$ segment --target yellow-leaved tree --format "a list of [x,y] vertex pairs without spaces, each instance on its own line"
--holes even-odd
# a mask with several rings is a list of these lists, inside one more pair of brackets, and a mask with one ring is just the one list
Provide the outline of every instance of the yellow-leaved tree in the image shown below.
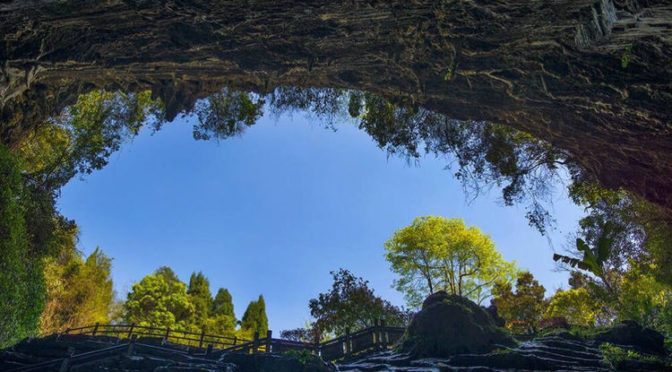
[[81,253],[75,249],[75,243],[77,231],[75,225],[60,223],[55,234],[56,238],[52,243],[61,245],[57,257],[48,257],[45,261],[44,273],[47,296],[47,300],[45,308],[40,319],[40,333],[44,335],[60,332],[68,328],[76,327],[108,322],[112,304],[114,299],[113,282],[111,278],[111,260],[97,247],[85,260]]
[[569,324],[586,327],[593,327],[597,325],[603,304],[585,287],[557,291],[551,298],[548,306],[544,315],[545,318],[558,317],[565,317]]
[[474,226],[466,226],[462,219],[433,216],[417,217],[411,225],[398,230],[385,244],[386,258],[390,263],[392,271],[400,276],[395,282],[396,288],[404,294],[409,306],[416,307],[420,305],[424,297],[439,290],[469,298],[479,304],[491,295],[491,290],[496,283],[509,283],[516,279],[517,273],[515,263],[505,261],[490,237]]

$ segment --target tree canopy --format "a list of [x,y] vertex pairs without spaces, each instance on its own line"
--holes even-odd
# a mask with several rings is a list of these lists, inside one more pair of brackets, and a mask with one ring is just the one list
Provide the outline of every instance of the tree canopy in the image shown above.
[[133,285],[132,289],[123,305],[123,321],[136,324],[163,328],[170,327],[170,329],[197,332],[203,331],[218,335],[235,335],[236,324],[231,295],[225,288],[219,288],[214,300],[211,294],[209,279],[201,272],[195,272],[191,274],[188,285],[181,281],[170,267],[164,266],[157,269],[153,274],[145,276],[141,281]]
[[47,287],[47,301],[45,310],[41,317],[40,334],[48,335],[67,329],[99,323],[104,324],[109,322],[110,311],[114,298],[113,283],[111,277],[111,259],[102,252],[100,248],[96,248],[84,261],[78,251],[63,252],[57,259],[49,259],[46,264],[45,273],[45,280]]
[[469,298],[480,304],[484,299],[488,298],[494,285],[499,282],[505,283],[513,280],[517,272],[514,264],[504,260],[489,237],[473,226],[467,227],[462,219],[451,219],[434,216],[417,217],[411,225],[396,231],[392,237],[385,243],[386,257],[391,266],[392,271],[400,276],[395,282],[396,288],[403,293],[411,306],[417,307],[427,295],[439,290]]
[[309,300],[309,307],[311,315],[315,320],[314,328],[318,330],[320,335],[328,333],[332,333],[339,336],[345,333],[346,329],[353,331],[373,326],[375,321],[379,319],[386,321],[388,325],[405,326],[409,316],[408,312],[393,305],[389,302],[375,295],[374,291],[368,285],[368,281],[354,275],[349,270],[341,269],[331,273],[333,280],[332,288],[328,292],[320,293],[317,298]]
[[180,281],[169,280],[166,276],[156,273],[144,277],[141,281],[133,285],[124,304],[124,320],[129,323],[134,323],[144,326],[185,330],[189,330],[195,311],[195,307],[190,301],[186,289],[186,285]]
[[506,282],[502,283],[496,283],[492,290],[493,298],[491,302],[496,308],[498,315],[505,319],[507,328],[520,333],[525,332],[535,331],[537,324],[541,318],[546,304],[544,300],[545,288],[536,280],[530,272],[523,272],[518,275],[515,287],[516,293],[513,292],[511,283]]

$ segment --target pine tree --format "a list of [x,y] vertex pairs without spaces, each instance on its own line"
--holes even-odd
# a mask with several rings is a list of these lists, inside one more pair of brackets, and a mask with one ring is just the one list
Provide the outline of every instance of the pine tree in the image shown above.
[[264,337],[268,329],[268,320],[265,309],[265,302],[262,295],[260,295],[257,301],[251,301],[248,306],[243,316],[241,324],[241,329],[245,331],[254,332],[259,332],[259,335]]
[[231,317],[235,320],[234,306],[232,301],[232,297],[229,291],[224,288],[220,288],[217,293],[213,301],[212,306],[212,314],[216,316],[217,315],[226,315]]
[[207,325],[208,332],[220,335],[230,335],[235,333],[236,322],[232,300],[232,296],[227,289],[220,288],[212,303],[210,314]]
[[166,281],[171,283],[180,282],[179,278],[177,276],[173,270],[170,267],[166,266],[160,266],[154,273],[154,275],[159,276],[160,276]]
[[209,286],[209,282],[202,272],[194,273],[191,275],[187,291],[191,303],[195,306],[194,322],[196,326],[201,327],[205,326],[211,310],[213,301]]

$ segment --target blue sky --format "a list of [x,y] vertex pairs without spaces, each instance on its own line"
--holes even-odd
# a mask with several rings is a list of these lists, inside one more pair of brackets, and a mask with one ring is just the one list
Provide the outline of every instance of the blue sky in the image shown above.
[[109,165],[82,180],[74,179],[63,189],[58,205],[64,215],[77,221],[80,227],[80,249],[87,255],[99,245],[112,259],[115,288],[123,299],[133,284],[162,265],[170,266],[186,282],[193,271],[202,271],[209,279],[213,293],[221,286],[232,292],[237,317],[241,317],[248,302],[264,294],[271,329],[277,331],[301,326],[310,319],[307,302],[331,286],[329,271],[343,267],[368,280],[377,294],[398,305],[404,304],[402,296],[390,287],[394,278],[384,258],[383,244],[396,229],[406,226],[417,216],[432,215],[464,218],[468,225],[475,225],[490,235],[507,260],[516,260],[520,268],[529,270],[547,287],[547,295],[566,283],[567,274],[554,271],[553,250],[560,251],[567,245],[567,234],[575,229],[581,210],[569,201],[564,190],[558,189],[553,212],[559,226],[547,239],[527,225],[522,207],[504,207],[498,200],[497,189],[469,203],[452,171],[444,169],[448,161],[429,156],[422,158],[417,166],[397,157],[388,157],[366,134],[350,124],[340,124],[335,132],[322,127],[302,114],[288,116],[265,116],[240,137],[222,141],[194,141],[191,136],[191,118],[179,118],[155,134],[145,131],[112,157]]

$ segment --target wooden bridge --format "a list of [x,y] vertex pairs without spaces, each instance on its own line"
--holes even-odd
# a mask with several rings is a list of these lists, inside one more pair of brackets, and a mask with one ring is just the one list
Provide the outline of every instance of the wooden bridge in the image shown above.
[[68,329],[61,334],[78,334],[96,336],[109,336],[116,337],[118,342],[122,340],[134,340],[144,338],[159,339],[161,344],[171,343],[186,346],[187,351],[191,353],[208,355],[214,351],[219,351],[239,353],[281,353],[293,350],[306,350],[321,357],[324,361],[337,361],[362,353],[389,348],[400,339],[406,328],[386,326],[384,321],[376,321],[374,326],[352,333],[347,330],[344,336],[323,342],[304,342],[273,338],[273,332],[269,330],[263,338],[256,331],[252,340],[239,338],[234,336],[227,336],[208,334],[204,331],[200,332],[193,332],[135,325],[136,324],[98,324],[90,326]]

